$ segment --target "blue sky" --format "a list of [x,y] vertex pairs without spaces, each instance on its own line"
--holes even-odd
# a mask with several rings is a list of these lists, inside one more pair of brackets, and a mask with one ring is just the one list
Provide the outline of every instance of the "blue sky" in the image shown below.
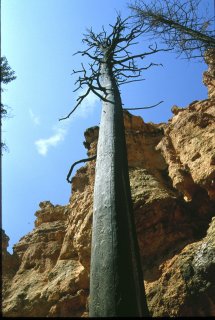
[[[39,202],[48,200],[55,204],[63,205],[68,203],[72,187],[66,181],[66,176],[72,163],[86,156],[86,150],[83,145],[84,137],[84,132],[88,127],[99,125],[101,108],[101,103],[98,98],[92,95],[87,99],[70,119],[62,122],[57,121],[61,117],[67,115],[73,106],[78,96],[77,92],[73,93],[75,77],[71,75],[73,69],[79,69],[81,62],[88,62],[82,56],[72,55],[77,51],[83,49],[82,34],[86,32],[86,28],[92,27],[96,31],[100,31],[102,25],[106,26],[110,23],[114,23],[117,11],[121,11],[122,17],[127,17],[130,13],[126,0],[24,0],[2,0],[1,6],[2,24],[2,54],[7,57],[9,64],[16,73],[17,79],[6,86],[2,101],[11,108],[12,117],[4,120],[2,132],[3,138],[10,150],[2,156],[2,196],[3,200],[2,209],[2,223],[3,227],[10,238],[10,252],[12,247],[23,236],[33,230],[35,218],[34,214],[39,208]],[[182,107],[193,101],[207,98],[207,91],[202,82],[202,74],[208,67],[203,63],[192,62],[177,59],[174,53],[159,53],[142,63],[151,62],[162,63],[164,67],[155,67],[144,72],[145,81],[126,85],[122,88],[122,99],[125,107],[139,107],[151,105],[163,100],[163,104],[154,109],[142,111],[133,111],[132,113],[143,117],[145,122],[167,122],[171,117],[171,107],[175,104]],[[138,49],[146,50],[149,43],[146,39],[142,39]]]

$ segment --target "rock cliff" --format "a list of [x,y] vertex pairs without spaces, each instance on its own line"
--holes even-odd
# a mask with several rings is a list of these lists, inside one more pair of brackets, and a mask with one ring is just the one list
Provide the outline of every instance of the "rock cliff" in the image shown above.
[[[145,123],[142,119],[127,112],[124,113],[129,170],[134,212],[146,289],[148,305],[152,316],[215,316],[215,146],[215,107],[214,54],[210,51],[206,58],[210,68],[204,74],[203,80],[208,87],[208,99],[201,101],[195,101],[185,108],[172,107],[173,117],[167,124]],[[34,230],[25,236],[13,247],[13,256],[7,252],[8,238],[2,231],[3,273],[3,315],[9,317],[81,317],[88,317],[89,279],[93,194],[95,159],[79,169],[72,180],[72,191],[69,204],[65,206],[54,206],[48,201],[40,202],[40,210],[35,213],[36,217]],[[99,128],[94,127],[86,130],[84,144],[90,156],[95,155]]]

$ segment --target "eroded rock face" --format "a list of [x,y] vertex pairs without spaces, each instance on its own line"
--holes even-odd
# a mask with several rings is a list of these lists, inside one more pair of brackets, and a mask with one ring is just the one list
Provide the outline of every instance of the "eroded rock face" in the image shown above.
[[156,149],[161,151],[168,165],[169,173],[173,183],[173,186],[181,192],[188,201],[192,200],[193,197],[197,191],[201,188],[206,191],[211,199],[215,199],[215,120],[215,99],[206,99],[208,100],[194,102],[174,116],[164,130],[165,130],[165,135],[159,144],[158,144]]
[[211,98],[215,98],[215,49],[212,49],[212,48],[208,50],[205,55],[205,61],[208,65],[209,66],[207,71],[204,72],[203,77],[203,81],[206,86],[207,86],[208,90],[208,97]]
[[148,281],[146,279],[145,283],[149,305],[149,307],[155,317],[157,316],[162,317],[169,316],[173,317],[182,316],[188,317],[201,316],[206,317],[215,315],[215,298],[214,294],[215,290],[215,282],[214,278],[215,266],[215,239],[214,235],[215,229],[215,218],[213,218],[206,236],[200,241],[189,244],[182,249],[179,253],[165,259],[166,260],[154,267],[154,278]]
[[59,258],[65,236],[68,223],[68,218],[71,211],[70,206],[54,206],[48,201],[40,203],[40,210],[35,213],[37,217],[34,230],[22,238],[14,247],[14,253],[18,258],[18,269],[14,276],[6,293],[3,302],[4,315],[14,317],[38,317],[47,316],[51,317],[60,316],[80,316],[83,312],[85,308],[87,295],[84,289],[86,286],[84,276],[84,268],[78,259]]
[[[210,85],[208,100],[192,102],[187,108],[173,107],[174,117],[166,124],[145,123],[141,118],[125,112],[124,117],[128,155],[129,172],[135,219],[145,283],[148,304],[152,316],[215,316],[215,277],[215,219],[215,153],[215,104],[212,86]],[[65,206],[54,206],[48,201],[40,203],[40,209],[36,213],[35,229],[20,240],[14,247],[14,255],[9,255],[6,250],[8,239],[3,232],[4,282],[3,312],[5,316],[22,317],[34,316],[63,317],[88,316],[88,307],[91,237],[93,202],[93,191],[95,172],[95,159],[78,170],[72,180],[72,193],[69,204]],[[86,130],[84,144],[88,151],[88,156],[93,156],[96,152],[99,127],[94,127]]]
[[7,253],[7,249],[9,242],[9,237],[6,235],[4,230],[2,228],[1,230],[1,235],[2,263],[2,270],[1,268],[2,274],[2,294],[4,295],[9,287],[10,283],[12,280],[19,267],[18,258],[16,255],[16,254],[11,255],[8,251]]

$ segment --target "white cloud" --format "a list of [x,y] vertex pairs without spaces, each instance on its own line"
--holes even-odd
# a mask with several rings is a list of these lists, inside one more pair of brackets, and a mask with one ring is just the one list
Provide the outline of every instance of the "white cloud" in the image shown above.
[[[100,99],[94,94],[90,92],[86,98],[85,98],[81,104],[70,117],[70,118],[65,120],[61,122],[52,129],[56,132],[48,138],[44,139],[40,139],[36,141],[35,142],[36,147],[39,154],[43,156],[46,156],[50,148],[51,147],[55,147],[59,145],[59,143],[63,141],[69,129],[69,126],[72,121],[76,121],[78,117],[79,118],[85,118],[90,115],[89,114],[93,112],[96,106],[96,102]],[[81,95],[85,93],[85,91],[83,91],[78,93]],[[33,117],[33,112],[30,112],[30,116],[32,114]]]
[[62,128],[58,128],[57,130],[56,128],[56,133],[52,135],[52,136],[46,139],[40,139],[35,142],[35,144],[37,148],[38,153],[44,156],[46,156],[47,153],[50,147],[56,147],[60,142],[64,140],[66,134],[66,130]]
[[29,111],[30,117],[35,125],[39,125],[40,123],[40,118],[34,114],[35,113],[31,110],[33,109],[29,109]]

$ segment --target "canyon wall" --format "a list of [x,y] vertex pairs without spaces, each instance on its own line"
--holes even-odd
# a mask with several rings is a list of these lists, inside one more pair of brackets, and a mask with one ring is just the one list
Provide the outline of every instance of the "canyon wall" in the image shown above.
[[[208,99],[193,102],[185,108],[172,106],[173,118],[167,123],[157,124],[145,123],[141,117],[132,115],[128,112],[124,112],[130,181],[136,227],[140,249],[148,306],[152,316],[215,316],[215,148],[215,61],[213,52],[209,52],[205,59],[210,68],[204,73],[203,80],[208,87]],[[25,236],[14,246],[12,255],[7,252],[8,238],[2,231],[3,281],[3,316],[11,317],[88,317],[90,255],[93,199],[93,190],[95,171],[95,159],[78,170],[72,180],[71,197],[67,206],[54,206],[48,201],[40,202],[40,209],[36,213],[35,229]],[[94,127],[86,130],[84,143],[89,157],[95,155],[99,128]]]

